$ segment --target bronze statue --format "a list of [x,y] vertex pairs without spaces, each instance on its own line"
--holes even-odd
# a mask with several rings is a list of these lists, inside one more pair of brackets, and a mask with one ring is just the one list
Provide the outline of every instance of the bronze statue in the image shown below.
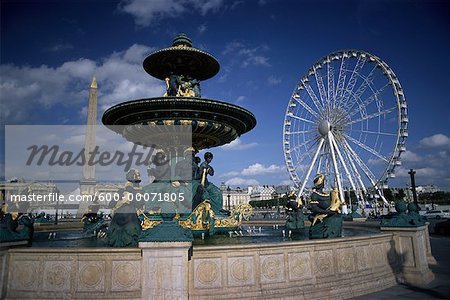
[[340,237],[342,232],[342,219],[339,207],[341,204],[337,188],[332,190],[331,194],[323,191],[325,183],[325,176],[322,174],[318,174],[314,179],[314,187],[311,195],[310,208],[312,213],[310,217],[311,225],[309,232],[310,239]]
[[210,152],[206,152],[204,155],[204,162],[200,164],[201,184],[205,190],[204,196],[203,197],[210,200],[211,207],[215,214],[224,215],[226,214],[223,209],[223,198],[222,193],[219,188],[212,183],[208,181],[208,176],[214,176],[214,170],[210,164],[213,158],[213,154]]
[[[3,211],[2,216],[0,219],[0,242],[9,242],[14,241],[27,240],[30,245],[34,233],[33,220],[27,216],[16,212],[10,213],[6,212],[6,210],[3,206],[2,211]],[[18,228],[21,223],[24,227],[21,229]]]
[[199,158],[195,156],[195,149],[191,147],[184,150],[184,158],[182,161],[178,162],[175,168],[176,181],[172,182],[172,187],[184,187],[188,188],[183,190],[187,196],[187,199],[192,200],[192,204],[191,211],[195,209],[203,200],[204,188],[200,183],[201,178],[197,158]]
[[287,195],[288,199],[289,199],[286,206],[286,222],[285,226],[286,230],[290,230],[294,232],[303,230],[304,228],[304,217],[303,213],[302,208],[296,200],[296,198],[295,193],[289,193],[291,194]]
[[[395,202],[395,208],[396,212],[391,213],[382,217],[381,222],[381,226],[390,227],[410,227],[423,226],[425,223],[425,219],[418,214],[418,209],[414,203],[407,204],[404,200],[400,200]],[[408,209],[410,210],[408,214]]]
[[114,247],[133,247],[137,246],[141,230],[140,222],[136,213],[137,209],[136,205],[142,202],[136,201],[137,194],[142,193],[140,186],[141,179],[139,171],[135,169],[130,169],[126,175],[127,182],[124,188],[121,192],[121,199],[116,204],[112,211],[113,216],[108,231],[108,245]]
[[163,96],[180,97],[180,96],[187,97],[201,97],[200,81],[197,79],[190,77],[191,76],[178,75],[171,73],[171,75],[165,78],[166,86],[166,92]]

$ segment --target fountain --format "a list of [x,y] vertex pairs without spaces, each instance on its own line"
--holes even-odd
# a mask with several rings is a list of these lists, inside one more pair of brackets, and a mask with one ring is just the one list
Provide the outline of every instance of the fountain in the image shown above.
[[[156,208],[147,206],[141,213],[140,217],[143,225],[140,241],[192,241],[190,231],[199,236],[206,234],[225,233],[238,227],[244,218],[248,218],[251,213],[251,206],[245,205],[237,208],[232,213],[221,210],[223,201],[221,191],[207,179],[208,175],[213,176],[214,172],[210,164],[213,156],[209,151],[204,163],[199,168],[195,162],[197,151],[226,144],[254,128],[257,122],[253,114],[244,108],[231,104],[201,97],[200,82],[215,76],[219,70],[219,62],[211,55],[193,47],[190,39],[184,34],[179,34],[175,38],[171,47],[159,50],[149,55],[143,62],[144,70],[152,76],[165,81],[167,89],[163,97],[135,100],[119,104],[110,108],[104,113],[102,121],[105,125],[133,143],[146,146],[156,145],[165,150],[160,159],[160,166],[167,161],[167,166],[159,168],[167,173],[164,178],[156,178],[155,182],[143,188],[145,194],[155,193],[173,195],[182,191],[192,204],[192,212],[184,210],[180,217],[176,215],[184,208],[179,206],[174,209],[168,208],[160,214],[148,213]],[[188,169],[183,175],[178,174],[178,169]]]
[[[51,247],[12,248],[2,243],[0,250],[0,298],[13,299],[60,299],[69,297],[75,299],[167,299],[294,298],[349,298],[374,292],[395,285],[400,279],[409,283],[428,283],[434,278],[427,265],[435,262],[431,254],[427,226],[416,216],[414,208],[408,226],[395,227],[395,218],[385,222],[383,231],[343,228],[343,238],[340,231],[329,231],[329,227],[342,224],[338,207],[323,212],[324,207],[337,202],[337,191],[333,192],[325,198],[318,197],[313,223],[317,221],[309,235],[316,240],[305,240],[307,227],[303,221],[303,215],[293,201],[289,205],[289,219],[286,227],[275,224],[269,226],[241,224],[251,214],[251,208],[244,206],[232,212],[221,210],[221,199],[215,192],[215,186],[206,179],[214,174],[211,166],[212,154],[205,154],[205,161],[197,167],[195,151],[219,146],[230,142],[254,128],[256,120],[252,113],[236,105],[201,97],[200,82],[216,75],[220,64],[209,54],[193,47],[190,39],[182,33],[175,38],[172,46],[152,53],[144,61],[144,68],[147,73],[166,82],[167,90],[165,96],[125,102],[112,107],[105,112],[102,119],[103,124],[133,143],[145,146],[157,143],[159,151],[154,160],[156,167],[148,171],[156,178],[153,183],[140,187],[140,174],[133,171],[128,174],[124,194],[136,195],[153,192],[191,191],[192,208],[179,212],[183,208],[144,206],[135,215],[116,219],[116,241],[125,240],[136,243],[139,247],[87,247],[86,243],[79,247]],[[39,236],[43,240],[61,246],[61,237],[69,239],[71,234],[62,233]],[[177,177],[177,170],[187,167],[191,174],[185,178]],[[126,215],[128,202],[116,210],[124,209]],[[121,246],[121,242],[112,242],[111,246]],[[122,230],[120,224],[128,226],[129,230]],[[317,190],[320,197],[321,186]]]

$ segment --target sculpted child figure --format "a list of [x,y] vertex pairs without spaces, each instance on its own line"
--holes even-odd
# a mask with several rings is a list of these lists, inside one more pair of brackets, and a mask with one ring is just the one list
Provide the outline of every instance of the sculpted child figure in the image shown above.
[[213,154],[210,152],[206,152],[204,155],[204,162],[200,166],[199,172],[201,175],[201,185],[204,187],[205,191],[203,198],[210,200],[212,210],[217,214],[223,215],[224,213],[222,209],[223,205],[223,200],[222,193],[219,188],[212,183],[208,181],[208,176],[214,176],[214,170],[210,164],[213,158]]

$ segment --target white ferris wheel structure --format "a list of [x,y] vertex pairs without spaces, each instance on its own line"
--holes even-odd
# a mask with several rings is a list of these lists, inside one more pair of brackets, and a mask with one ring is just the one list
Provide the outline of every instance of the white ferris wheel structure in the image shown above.
[[344,198],[344,191],[353,192],[360,203],[364,202],[369,190],[377,192],[386,204],[386,200],[383,196],[382,189],[387,186],[388,179],[395,177],[395,169],[401,165],[401,156],[406,150],[405,143],[408,136],[408,121],[407,105],[403,90],[397,77],[389,66],[378,57],[364,51],[356,50],[342,50],[327,55],[314,64],[299,81],[288,103],[283,128],[283,147],[286,165],[291,178],[299,192],[299,197],[305,193],[305,188],[310,182],[312,176],[319,173],[326,175],[328,187],[338,187],[342,201]]

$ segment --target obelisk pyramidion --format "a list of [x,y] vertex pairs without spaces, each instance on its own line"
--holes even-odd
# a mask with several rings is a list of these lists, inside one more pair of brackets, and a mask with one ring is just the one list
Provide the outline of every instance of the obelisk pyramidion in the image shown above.
[[[89,153],[93,151],[96,145],[96,137],[97,115],[97,83],[95,75],[92,80],[89,92],[89,98],[87,114],[87,119],[85,141],[85,147],[84,145],[85,152],[86,162],[83,166],[83,176],[80,182],[80,194],[94,194],[95,192],[96,179],[95,176],[95,165],[89,165],[87,162],[89,157]],[[80,209],[84,206],[80,204]]]

